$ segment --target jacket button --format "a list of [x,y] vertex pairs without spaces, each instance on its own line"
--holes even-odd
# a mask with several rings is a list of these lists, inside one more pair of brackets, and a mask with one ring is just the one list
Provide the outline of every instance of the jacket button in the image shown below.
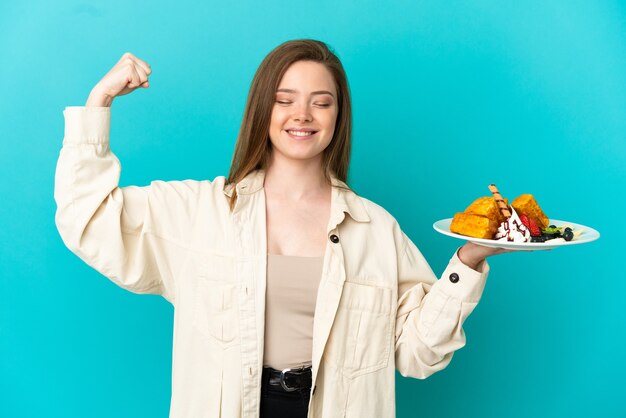
[[339,241],[339,237],[337,235],[333,234],[329,236],[330,240],[330,241],[334,243],[338,243]]
[[459,280],[459,275],[456,273],[451,273],[449,277],[449,280],[453,283],[457,283]]

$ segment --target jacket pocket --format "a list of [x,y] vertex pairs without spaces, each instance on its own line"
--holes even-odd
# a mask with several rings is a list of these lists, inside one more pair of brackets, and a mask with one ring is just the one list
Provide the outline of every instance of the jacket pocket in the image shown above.
[[352,378],[379,370],[387,367],[392,339],[391,314],[391,289],[370,285],[360,284],[352,282],[345,282],[340,303],[328,342],[328,349],[327,354],[329,361],[339,368],[346,377]]
[[206,338],[217,343],[223,348],[228,348],[238,343],[238,332],[239,328],[237,310],[237,285],[232,281],[234,277],[230,258],[222,257],[210,257],[198,278],[194,298],[194,309],[193,320],[195,328]]

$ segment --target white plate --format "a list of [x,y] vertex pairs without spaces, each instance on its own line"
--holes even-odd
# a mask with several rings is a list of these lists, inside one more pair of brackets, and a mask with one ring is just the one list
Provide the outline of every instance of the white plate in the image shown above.
[[477,238],[454,233],[450,231],[451,218],[440,220],[434,223],[433,228],[438,232],[442,234],[472,242],[481,245],[491,247],[525,251],[540,250],[546,250],[558,247],[572,245],[587,243],[595,240],[600,237],[600,233],[594,229],[586,226],[570,222],[551,219],[549,224],[557,226],[570,226],[576,235],[572,241],[556,240],[549,240],[542,243],[531,243],[533,242],[520,243]]

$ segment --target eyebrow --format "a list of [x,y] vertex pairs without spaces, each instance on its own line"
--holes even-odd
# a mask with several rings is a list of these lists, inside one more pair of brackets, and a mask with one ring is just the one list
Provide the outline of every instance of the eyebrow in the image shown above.
[[[333,97],[334,99],[334,95],[329,91],[325,90],[317,90],[319,91],[314,91],[310,94],[312,95],[327,94]],[[297,90],[290,89],[286,89],[282,88],[284,89],[278,89],[277,92],[282,92],[295,94],[296,92],[297,94]]]

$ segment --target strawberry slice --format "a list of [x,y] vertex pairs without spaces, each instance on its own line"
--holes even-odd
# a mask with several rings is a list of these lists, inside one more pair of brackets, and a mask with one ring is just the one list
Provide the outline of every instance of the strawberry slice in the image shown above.
[[522,223],[522,224],[528,228],[530,228],[529,218],[524,214],[519,214],[518,216]]
[[531,236],[535,237],[543,235],[542,234],[540,229],[537,225],[531,218],[528,218],[529,226],[528,225],[531,235]]
[[534,221],[526,215],[524,214],[519,214],[520,221],[528,228],[531,234],[531,236],[535,237],[537,236],[541,236],[541,231],[540,229]]

